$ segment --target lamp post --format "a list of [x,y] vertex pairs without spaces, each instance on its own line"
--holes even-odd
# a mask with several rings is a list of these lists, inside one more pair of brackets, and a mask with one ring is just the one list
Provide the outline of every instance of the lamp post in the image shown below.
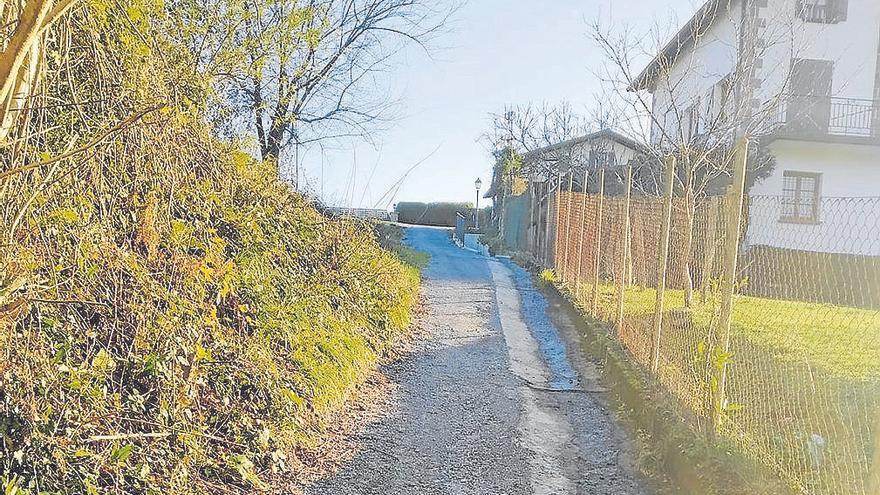
[[475,222],[475,228],[479,231],[479,209],[480,191],[482,183],[481,179],[477,178],[475,182],[476,194]]

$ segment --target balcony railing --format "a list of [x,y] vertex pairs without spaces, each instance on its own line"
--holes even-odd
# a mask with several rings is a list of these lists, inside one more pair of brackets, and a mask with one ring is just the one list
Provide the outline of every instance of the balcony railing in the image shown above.
[[837,11],[831,5],[825,4],[816,4],[805,2],[800,6],[798,14],[801,19],[808,22],[819,23],[832,23],[837,21]]
[[793,95],[789,95],[782,98],[770,117],[770,131],[795,137],[821,137],[880,138],[880,101],[863,99]]

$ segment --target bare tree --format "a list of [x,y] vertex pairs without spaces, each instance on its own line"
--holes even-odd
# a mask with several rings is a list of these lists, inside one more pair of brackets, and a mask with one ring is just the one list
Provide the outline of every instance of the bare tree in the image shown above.
[[456,6],[443,7],[426,0],[255,0],[249,3],[238,0],[197,0],[203,12],[221,12],[210,25],[197,17],[188,21],[201,27],[190,42],[196,55],[194,60],[219,75],[219,88],[227,105],[226,112],[216,114],[225,133],[254,135],[262,159],[278,162],[285,149],[332,138],[351,137],[367,138],[387,118],[394,101],[381,88],[383,75],[392,67],[394,56],[408,46],[424,47],[439,33]]
[[589,126],[585,117],[576,113],[569,102],[565,101],[555,107],[544,102],[540,107],[530,103],[524,105],[506,106],[502,113],[489,115],[492,119],[492,130],[483,137],[494,151],[509,147],[516,149],[520,153],[525,153],[577,137],[587,132]]
[[[805,46],[793,10],[771,4],[759,19],[760,4],[754,0],[739,2],[711,0],[703,6],[689,23],[667,43],[662,34],[665,30],[656,25],[648,35],[635,32],[627,27],[612,29],[597,21],[591,25],[591,36],[607,62],[598,73],[621,117],[632,133],[650,136],[650,151],[657,164],[664,156],[675,155],[680,163],[676,188],[685,199],[688,223],[685,251],[691,252],[696,205],[700,198],[717,191],[726,184],[730,173],[729,155],[735,142],[739,137],[763,135],[779,125],[779,112],[785,107],[791,73],[790,63]],[[768,152],[753,144],[750,160],[750,183],[769,174],[774,164]],[[734,27],[736,43],[730,44],[718,39],[712,29],[721,23]],[[693,281],[690,263],[684,263],[687,306],[692,303]],[[707,66],[699,51],[712,49],[713,69]],[[755,80],[771,79],[775,84],[756,87]],[[699,86],[706,81],[715,81],[707,89]],[[643,71],[646,56],[654,58]]]

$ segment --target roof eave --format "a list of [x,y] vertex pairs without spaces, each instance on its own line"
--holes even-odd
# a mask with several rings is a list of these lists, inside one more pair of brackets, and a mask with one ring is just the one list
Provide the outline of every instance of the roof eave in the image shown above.
[[638,153],[644,153],[646,149],[645,145],[610,128],[606,128],[587,135],[574,138],[541,148],[534,150],[523,155],[524,162],[529,162],[540,157],[545,153],[558,149],[562,149],[568,147],[572,147],[579,144],[605,138],[629,148]]
[[708,0],[661,50],[627,88],[627,92],[635,92],[653,89],[656,79],[662,71],[663,67],[668,67],[675,63],[681,53],[693,42],[697,35],[712,26],[715,22],[720,11],[732,4],[734,0]]

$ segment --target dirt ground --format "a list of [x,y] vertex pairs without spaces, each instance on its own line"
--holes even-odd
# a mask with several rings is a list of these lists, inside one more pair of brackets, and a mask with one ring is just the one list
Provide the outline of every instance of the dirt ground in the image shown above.
[[595,369],[579,355],[576,332],[570,331],[564,316],[549,313],[546,299],[532,285],[531,276],[511,263],[455,247],[444,229],[412,228],[407,231],[407,244],[431,254],[431,262],[424,272],[424,296],[426,305],[421,338],[412,353],[382,370],[393,386],[382,415],[352,439],[354,454],[342,462],[338,473],[308,488],[308,494],[609,494],[630,495],[650,493],[631,470],[626,439],[603,403]]

